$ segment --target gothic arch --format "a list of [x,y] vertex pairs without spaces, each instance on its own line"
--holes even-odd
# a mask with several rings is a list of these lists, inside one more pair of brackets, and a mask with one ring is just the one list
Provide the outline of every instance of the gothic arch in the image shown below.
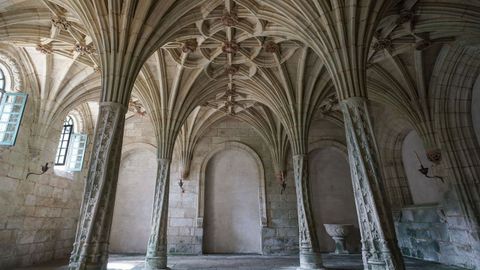
[[472,95],[475,83],[480,73],[480,61],[478,61],[478,48],[467,47],[457,45],[444,48],[433,72],[433,78],[431,88],[433,89],[432,98],[435,130],[439,131],[436,135],[440,143],[441,153],[441,158],[438,162],[444,163],[448,169],[447,176],[447,183],[451,184],[456,191],[462,210],[465,215],[467,224],[472,227],[476,227],[480,222],[479,208],[476,204],[471,202],[478,201],[480,190],[478,183],[480,172],[479,166],[480,162],[480,146],[476,138],[471,113]]
[[379,127],[378,136],[379,153],[381,158],[381,162],[379,165],[381,166],[385,187],[392,210],[399,210],[404,206],[413,204],[413,201],[407,177],[405,173],[402,154],[402,148],[405,138],[411,131],[415,131],[421,136],[419,132],[415,128],[411,127],[407,119],[401,118],[396,114],[385,117],[382,121],[386,124]]
[[0,52],[0,67],[3,71],[5,74],[5,89],[9,89],[12,92],[17,92],[22,91],[22,82],[19,69],[17,64],[15,60],[14,60],[9,56],[5,54],[2,52]]
[[123,160],[130,155],[136,151],[141,150],[141,149],[146,150],[154,154],[156,154],[157,149],[156,146],[153,145],[148,143],[140,142],[135,142],[137,143],[133,143],[127,144],[122,147],[122,151],[121,158]]
[[260,221],[262,227],[267,227],[268,223],[266,209],[266,204],[265,175],[263,163],[260,157],[252,148],[247,145],[240,142],[232,141],[228,141],[219,144],[205,156],[201,164],[200,173],[199,187],[197,207],[197,227],[203,227],[204,212],[205,196],[205,177],[207,165],[209,161],[213,156],[221,151],[231,149],[239,149],[244,151],[248,153],[255,161],[257,165],[259,172],[260,179],[259,184],[259,203]]
[[348,153],[346,145],[338,140],[331,138],[321,138],[321,139],[309,144],[309,154],[319,149],[324,148],[330,147],[343,154],[346,159],[348,163]]

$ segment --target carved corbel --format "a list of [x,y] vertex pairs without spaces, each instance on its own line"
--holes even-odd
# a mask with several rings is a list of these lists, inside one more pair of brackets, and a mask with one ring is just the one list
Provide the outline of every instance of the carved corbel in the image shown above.
[[[185,193],[185,189],[183,188],[184,182],[189,176],[190,174],[192,155],[192,149],[187,147],[187,149],[179,151],[178,153],[179,157],[178,174],[178,185],[180,188],[182,193]],[[186,143],[188,142],[183,142]]]
[[279,182],[281,187],[281,192],[279,193],[283,194],[285,192],[287,185],[286,180],[286,176],[285,178],[286,172],[283,170],[281,170],[276,173],[276,177]]
[[146,111],[145,109],[139,100],[135,100],[131,99],[129,101],[128,107],[128,111],[132,112],[141,116],[145,116],[146,115]]
[[[431,169],[433,169],[433,167],[429,168],[424,166],[419,157],[416,151],[415,153],[416,157],[420,164],[420,168],[418,171],[422,174],[427,178],[432,179],[437,179],[441,181],[443,183],[445,183],[443,177],[436,175],[429,175],[430,168]],[[427,158],[431,161],[435,163],[434,159],[435,161],[436,159],[439,164],[441,158],[440,153],[435,151],[429,155],[429,151],[427,151]]]
[[331,95],[333,96],[329,96],[328,99],[321,103],[320,108],[320,112],[323,114],[327,114],[335,111],[339,111],[340,109],[339,103],[338,99],[336,95]]
[[430,149],[426,151],[426,155],[429,161],[434,162],[432,163],[438,164],[440,163],[442,158],[441,154],[441,150],[437,148],[433,149]]

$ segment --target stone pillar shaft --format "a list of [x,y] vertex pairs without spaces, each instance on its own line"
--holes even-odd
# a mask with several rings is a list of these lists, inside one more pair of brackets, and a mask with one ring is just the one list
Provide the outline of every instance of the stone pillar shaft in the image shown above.
[[169,186],[171,159],[158,159],[157,176],[155,190],[153,210],[151,224],[151,231],[148,242],[145,266],[146,269],[167,269],[167,238],[168,216]]
[[318,244],[318,240],[315,228],[313,217],[311,210],[310,196],[308,186],[308,159],[307,155],[293,155],[293,165],[295,182],[297,199],[297,207],[299,227],[300,269],[324,269],[323,266]]
[[366,103],[366,99],[358,97],[353,97],[342,101],[341,105],[344,116],[350,167],[357,211],[362,239],[362,254],[364,265],[364,269],[381,270],[405,269],[402,257],[398,247],[395,232],[392,215],[388,202],[385,196],[381,175],[379,169],[378,152]]
[[73,270],[96,269],[106,269],[108,257],[108,246],[113,213],[121,154],[126,108],[123,104],[108,102],[102,102],[100,105],[89,169],[85,187],[85,192],[75,241],[70,260],[69,269]]

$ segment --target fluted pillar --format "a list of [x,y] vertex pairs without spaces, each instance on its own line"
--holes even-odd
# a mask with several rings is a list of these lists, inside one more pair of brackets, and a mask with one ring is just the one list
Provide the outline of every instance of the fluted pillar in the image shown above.
[[167,237],[168,215],[169,188],[170,168],[171,160],[159,158],[158,160],[157,175],[151,224],[151,231],[148,242],[145,266],[146,269],[167,269]]
[[69,270],[89,270],[106,269],[108,257],[108,246],[113,213],[121,154],[126,108],[122,104],[110,102],[102,102],[100,105],[98,118],[95,133],[94,144],[91,156],[88,174],[86,181],[85,190],[79,224],[78,223],[76,238],[70,259]]
[[353,186],[362,240],[362,253],[364,269],[373,270],[394,270],[405,269],[402,257],[397,243],[391,211],[388,202],[386,198],[379,168],[378,152],[369,115],[365,98],[355,97],[342,100],[341,105],[344,117],[349,158]]
[[315,228],[309,195],[308,173],[308,155],[293,155],[293,165],[296,191],[297,201],[297,206],[299,230],[300,267],[297,269],[324,269],[323,266],[318,243],[318,240]]

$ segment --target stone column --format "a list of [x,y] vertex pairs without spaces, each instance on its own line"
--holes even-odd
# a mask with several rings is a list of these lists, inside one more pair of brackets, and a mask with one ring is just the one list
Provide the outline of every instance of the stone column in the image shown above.
[[108,102],[102,102],[100,105],[89,169],[85,187],[85,192],[75,241],[68,268],[72,270],[83,270],[106,269],[108,257],[108,246],[113,213],[121,154],[126,108],[123,104]]
[[293,164],[297,201],[297,207],[299,227],[300,268],[297,269],[324,269],[319,249],[318,240],[315,228],[309,195],[308,180],[308,159],[307,155],[293,155]]
[[395,232],[392,216],[388,201],[384,195],[384,188],[379,169],[378,152],[369,115],[365,98],[354,97],[341,101],[341,105],[344,117],[349,158],[355,199],[362,239],[362,253],[364,269],[379,270],[392,270],[405,269],[402,256],[398,247]]
[[159,158],[158,161],[156,185],[155,189],[153,210],[151,224],[151,231],[148,243],[145,265],[145,269],[167,269],[167,238],[168,216],[169,188],[170,168],[171,160]]

